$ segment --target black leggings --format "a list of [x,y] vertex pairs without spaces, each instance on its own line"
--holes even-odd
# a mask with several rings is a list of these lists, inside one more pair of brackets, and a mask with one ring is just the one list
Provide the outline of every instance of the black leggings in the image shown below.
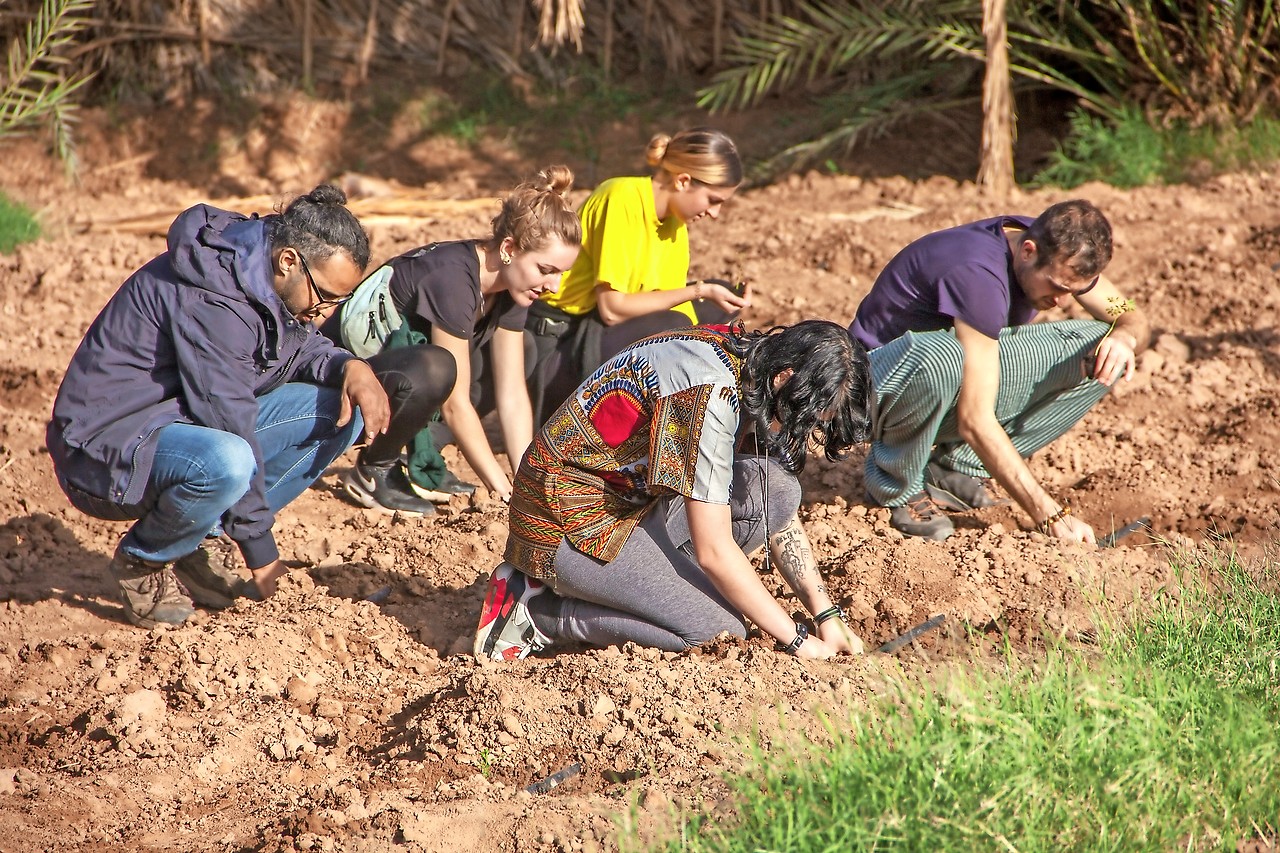
[[425,344],[388,349],[366,359],[389,397],[391,416],[387,432],[375,438],[361,453],[361,463],[378,467],[388,467],[397,461],[401,452],[418,432],[425,427],[451,393],[456,380],[456,363],[451,353],[439,346]]
[[[604,326],[600,336],[600,361],[596,366],[609,360],[631,344],[651,335],[691,326],[692,324],[682,311],[668,310],[639,316],[612,326]],[[730,322],[736,315],[725,312],[716,303],[693,303],[698,324],[722,324]],[[595,366],[584,365],[584,373],[591,373]]]
[[[526,330],[526,358],[533,360],[528,370],[536,429],[576,390],[580,383],[598,367],[632,344],[650,335],[692,326],[688,316],[679,311],[667,310],[639,316],[612,326],[605,325],[595,310],[583,316],[576,323],[596,324],[598,352],[586,353],[581,345],[593,335],[572,332],[559,339],[539,337],[530,330],[536,320],[532,314],[530,326]],[[713,302],[694,302],[694,308],[700,324],[728,324],[737,318],[737,314],[726,312]]]

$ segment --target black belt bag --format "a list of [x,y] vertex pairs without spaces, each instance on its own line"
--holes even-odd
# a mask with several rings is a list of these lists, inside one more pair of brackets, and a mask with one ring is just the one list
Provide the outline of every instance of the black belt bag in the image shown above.
[[572,334],[581,318],[569,314],[559,309],[536,300],[530,307],[526,328],[536,336],[560,339]]

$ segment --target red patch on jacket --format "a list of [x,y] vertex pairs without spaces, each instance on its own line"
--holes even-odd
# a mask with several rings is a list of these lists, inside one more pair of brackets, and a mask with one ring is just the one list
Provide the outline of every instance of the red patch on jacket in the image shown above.
[[611,448],[616,448],[633,435],[644,418],[643,410],[638,399],[619,389],[606,394],[593,409],[590,415],[590,420],[603,441]]

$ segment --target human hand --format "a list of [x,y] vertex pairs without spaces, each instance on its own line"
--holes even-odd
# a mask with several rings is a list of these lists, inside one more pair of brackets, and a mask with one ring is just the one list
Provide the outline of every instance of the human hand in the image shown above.
[[810,634],[800,646],[796,653],[796,657],[812,660],[823,660],[831,658],[837,654],[837,650],[818,636]]
[[1083,542],[1091,544],[1097,544],[1094,532],[1090,525],[1072,515],[1067,515],[1050,524],[1047,531],[1050,536],[1072,542]]
[[364,431],[366,442],[387,431],[390,417],[389,401],[381,384],[367,363],[358,359],[352,359],[344,365],[341,408],[337,426],[341,427],[349,422],[355,408],[359,408],[364,421]]
[[1136,366],[1135,346],[1120,338],[1124,333],[1112,333],[1102,340],[1095,352],[1093,378],[1110,388],[1122,375],[1127,382],[1132,380]]
[[703,280],[698,282],[694,285],[695,297],[700,301],[709,299],[727,313],[734,314],[750,306],[749,285],[744,281],[741,296],[729,287],[718,283]]
[[865,651],[863,642],[841,618],[830,618],[817,626],[817,633],[824,643],[831,647],[837,654],[863,655]]
[[250,571],[253,578],[248,583],[254,588],[247,591],[249,597],[260,601],[270,597],[277,591],[278,579],[288,572],[288,568],[278,559],[267,565]]

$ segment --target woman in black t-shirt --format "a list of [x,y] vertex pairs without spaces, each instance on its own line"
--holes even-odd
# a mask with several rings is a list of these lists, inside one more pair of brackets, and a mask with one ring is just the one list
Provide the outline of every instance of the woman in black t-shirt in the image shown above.
[[[403,325],[369,361],[386,388],[394,409],[389,430],[364,448],[344,483],[349,495],[365,506],[406,513],[431,514],[435,509],[421,496],[440,484],[414,481],[399,465],[400,453],[439,411],[454,436],[461,452],[489,491],[506,500],[511,496],[511,479],[490,447],[472,396],[473,385],[480,385],[480,397],[496,406],[512,475],[532,437],[533,423],[525,375],[523,330],[529,305],[545,291],[557,288],[562,273],[572,265],[580,249],[581,226],[566,197],[574,176],[566,166],[553,166],[519,186],[504,200],[489,239],[434,243],[390,259],[389,297]],[[321,330],[341,343],[341,310]]]

